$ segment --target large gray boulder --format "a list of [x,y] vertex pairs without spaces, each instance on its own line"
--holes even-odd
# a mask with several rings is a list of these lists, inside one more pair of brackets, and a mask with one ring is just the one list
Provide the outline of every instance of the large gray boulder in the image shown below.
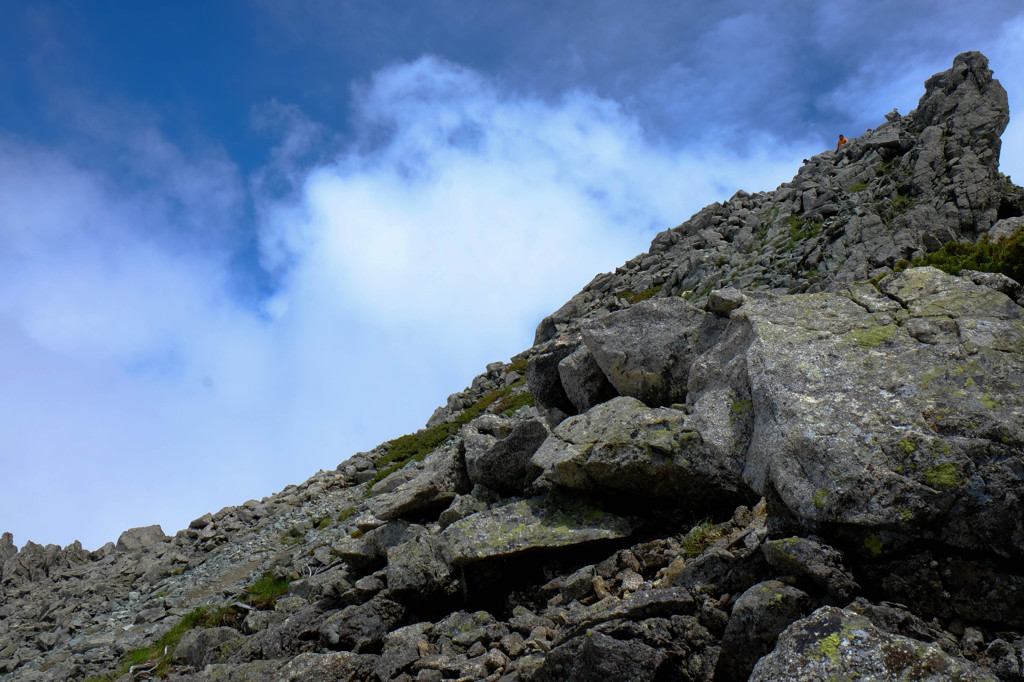
[[701,363],[699,383],[690,398],[695,418],[686,420],[710,441],[718,434],[736,433],[733,416],[722,409],[722,397],[745,379],[749,384],[750,436],[746,446],[744,476],[758,493],[777,499],[796,517],[812,524],[837,523],[861,529],[865,554],[878,555],[897,548],[907,538],[932,538],[959,548],[994,552],[1007,557],[1024,557],[1024,528],[1015,521],[1022,516],[1022,503],[1016,493],[1024,484],[1024,398],[1017,387],[1024,384],[1024,314],[1005,295],[931,268],[913,268],[880,282],[886,296],[812,294],[750,300],[732,314],[728,336],[732,358],[713,353]]
[[814,606],[813,600],[803,591],[776,580],[770,580],[752,586],[739,597],[733,607],[722,641],[722,648],[716,672],[716,679],[725,682],[741,682],[747,680],[756,662],[775,647],[778,635],[792,623],[810,613]]
[[619,394],[636,398],[651,406],[668,405],[684,401],[689,368],[695,357],[713,343],[724,324],[721,319],[696,308],[680,297],[644,300],[626,309],[594,319],[582,327],[582,337],[594,360]]
[[480,484],[498,492],[509,494],[522,494],[526,481],[529,460],[548,436],[549,430],[540,419],[532,419],[512,424],[489,415],[467,425],[464,435],[465,463],[469,479],[473,485]]
[[397,596],[417,599],[454,594],[456,586],[451,573],[451,568],[445,558],[443,543],[434,535],[422,531],[413,538],[401,544],[391,547],[387,551],[387,585],[391,593]]
[[[448,506],[457,495],[467,493],[472,487],[468,478],[462,449],[452,444],[445,444],[438,448],[425,459],[418,470],[411,465],[391,475],[399,475],[407,470],[409,478],[391,491],[376,495],[369,508],[378,518],[388,520],[440,510]],[[380,483],[388,482],[389,477]]]
[[618,394],[598,364],[589,348],[584,345],[560,361],[558,365],[558,370],[563,390],[578,412],[582,413],[595,405],[607,401]]
[[531,464],[546,480],[566,488],[672,499],[684,504],[698,504],[709,500],[733,497],[745,490],[744,484],[728,463],[720,463],[704,447],[699,434],[686,425],[686,415],[681,411],[668,408],[650,408],[634,397],[618,397],[560,423],[531,459]]
[[159,525],[153,525],[151,526],[134,528],[124,531],[120,536],[116,544],[117,551],[135,551],[165,541],[167,538]]
[[983,682],[995,682],[998,678],[983,671],[967,660],[946,653],[937,645],[881,631],[867,618],[851,611],[826,606],[819,609],[808,617],[794,623],[781,634],[774,651],[758,661],[750,677],[750,682],[774,682],[778,680],[866,679],[877,680],[939,680]]
[[4,532],[0,537],[0,567],[8,559],[16,555],[18,551],[17,547],[13,544],[13,535],[9,532]]

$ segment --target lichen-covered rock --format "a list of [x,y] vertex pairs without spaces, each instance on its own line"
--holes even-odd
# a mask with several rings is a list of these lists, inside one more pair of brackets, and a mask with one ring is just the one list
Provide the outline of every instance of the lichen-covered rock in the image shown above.
[[393,594],[410,596],[414,598],[426,598],[454,594],[457,586],[451,574],[451,568],[445,558],[445,549],[443,543],[433,534],[422,532],[406,542],[390,547],[387,551],[387,587]]
[[174,651],[174,660],[180,663],[185,663],[190,666],[200,668],[210,661],[210,656],[217,646],[240,637],[240,633],[232,627],[213,627],[211,628],[199,628],[188,631],[182,637]]
[[599,541],[627,537],[635,528],[630,520],[596,508],[570,502],[556,503],[546,498],[532,498],[511,503],[472,515],[451,524],[440,534],[446,544],[449,562],[457,566],[485,559],[503,557],[531,550],[566,547]]
[[379,594],[365,604],[350,606],[328,617],[319,627],[320,642],[330,649],[352,651],[356,653],[379,650],[388,634],[400,623],[406,612],[406,608],[394,600]]
[[738,682],[747,680],[756,662],[774,648],[778,635],[793,622],[809,614],[815,608],[812,599],[803,591],[776,580],[756,584],[741,594],[734,604],[721,644],[721,652],[716,672],[716,679],[725,682]]
[[579,413],[585,412],[593,406],[611,399],[618,394],[596,361],[590,349],[583,345],[559,362],[558,367],[560,381],[567,396]]
[[466,441],[465,462],[469,480],[474,485],[481,484],[496,491],[508,494],[521,494],[525,486],[529,460],[548,436],[549,431],[543,422],[537,418],[516,423],[504,437],[492,437],[482,442]]
[[650,408],[636,398],[619,397],[596,406],[584,414],[569,418],[557,426],[531,459],[531,464],[546,480],[567,488],[673,499],[683,504],[697,505],[712,499],[722,500],[739,496],[745,488],[737,473],[720,464],[704,448],[699,434],[686,426],[686,414],[670,408]]
[[583,342],[590,351],[594,360],[619,394],[636,398],[651,406],[668,405],[684,401],[689,368],[693,359],[713,342],[723,325],[721,320],[696,308],[680,298],[665,298],[643,301],[627,309],[594,319],[582,328]]
[[472,487],[468,478],[463,454],[458,447],[452,445],[439,448],[425,459],[421,470],[415,471],[410,468],[411,479],[401,483],[392,490],[376,496],[371,503],[371,510],[378,518],[388,520],[414,515],[432,510],[439,511],[448,506],[457,495],[467,493]]
[[[1024,482],[1024,397],[1015,386],[1024,385],[1024,316],[1021,309],[1002,294],[930,268],[913,268],[882,281],[880,287],[901,308],[871,312],[855,299],[831,294],[798,295],[750,300],[733,313],[727,333],[732,356],[710,353],[700,370],[700,383],[691,397],[694,415],[687,425],[718,424],[705,440],[730,431],[718,400],[706,401],[731,390],[745,376],[750,384],[750,440],[746,446],[744,475],[758,493],[777,496],[794,515],[807,521],[841,523],[863,528],[865,552],[882,554],[900,534],[937,538],[953,546],[1024,557],[1024,528],[1012,520],[1022,517],[1021,500],[1014,493]],[[955,335],[914,338],[912,320],[944,319],[956,327]]]
[[983,671],[967,660],[949,655],[936,645],[881,631],[865,617],[842,609],[827,606],[819,609],[808,617],[794,623],[780,635],[774,651],[758,661],[750,677],[750,682],[773,682],[777,680],[808,681],[834,679],[888,680],[925,680],[965,682],[996,682],[998,678]]
[[536,402],[543,408],[558,410],[562,414],[575,414],[575,407],[564,390],[558,368],[561,361],[573,353],[580,346],[578,337],[560,337],[549,342],[531,357],[526,368],[527,385]]
[[811,539],[799,537],[793,537],[777,540],[769,540],[762,545],[762,551],[770,566],[783,574],[808,579],[817,587],[839,600],[849,600],[859,587],[853,577],[842,564],[843,557],[840,552],[829,546]]

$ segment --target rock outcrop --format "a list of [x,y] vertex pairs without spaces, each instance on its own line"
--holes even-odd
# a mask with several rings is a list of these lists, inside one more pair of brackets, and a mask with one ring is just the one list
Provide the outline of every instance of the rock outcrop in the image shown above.
[[9,680],[132,680],[160,676],[180,680],[682,680],[721,682],[752,679],[1021,680],[1024,676],[1024,319],[1020,284],[1004,275],[966,270],[957,276],[914,262],[955,240],[967,245],[1021,235],[1024,192],[998,172],[999,137],[1008,122],[1007,96],[979,53],[966,53],[931,80],[916,110],[806,162],[792,181],[771,192],[737,194],[656,237],[649,252],[596,279],[538,327],[535,345],[507,363],[493,363],[463,392],[449,397],[420,432],[393,440],[270,497],[202,516],[171,538],[158,527],[132,529],[97,552],[0,539],[0,675]]

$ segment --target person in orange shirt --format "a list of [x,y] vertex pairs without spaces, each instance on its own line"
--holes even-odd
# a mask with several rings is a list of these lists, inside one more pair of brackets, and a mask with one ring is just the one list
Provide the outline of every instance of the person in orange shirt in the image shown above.
[[841,134],[840,133],[836,149],[838,151],[840,147],[844,144],[848,142],[848,139],[846,138]]

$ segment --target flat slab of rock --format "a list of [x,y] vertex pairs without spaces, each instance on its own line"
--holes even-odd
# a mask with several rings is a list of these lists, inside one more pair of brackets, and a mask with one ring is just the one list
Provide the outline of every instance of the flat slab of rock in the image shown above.
[[686,426],[684,412],[669,408],[650,408],[634,397],[618,397],[594,407],[584,414],[567,419],[557,426],[531,459],[531,465],[550,481],[567,488],[625,493],[647,497],[669,498],[692,503],[734,494],[744,486],[737,472],[732,472],[705,451],[699,434]]
[[507,556],[530,550],[565,547],[629,536],[635,528],[630,520],[595,508],[576,503],[551,504],[543,498],[532,498],[515,502],[474,514],[454,522],[442,532],[450,563],[457,566],[485,559]]

